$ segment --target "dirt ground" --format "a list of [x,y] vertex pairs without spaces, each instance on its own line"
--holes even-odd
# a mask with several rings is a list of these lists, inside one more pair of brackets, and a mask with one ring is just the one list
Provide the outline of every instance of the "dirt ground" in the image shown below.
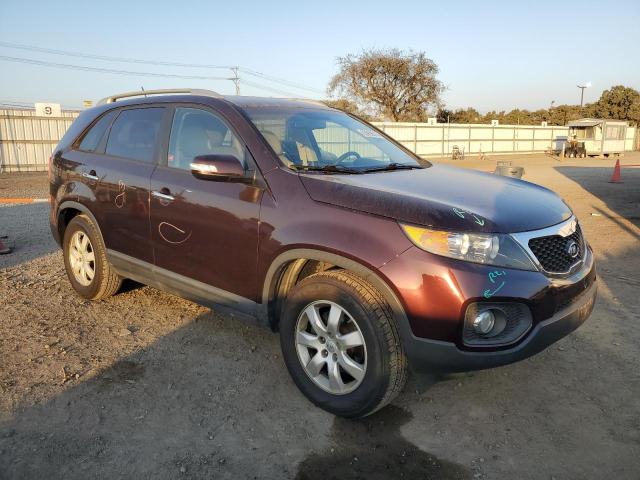
[[[623,184],[609,184],[613,159],[560,161],[541,155],[506,158],[526,169],[525,179],[553,188],[573,207],[596,254],[599,270],[599,297],[593,316],[576,332],[531,359],[498,369],[450,376],[412,376],[404,392],[388,407],[365,420],[351,421],[336,418],[312,406],[297,390],[286,371],[275,334],[154,289],[130,284],[125,292],[99,304],[84,301],[73,293],[64,273],[61,255],[48,233],[47,204],[0,206],[0,235],[11,235],[16,252],[0,258],[0,479],[47,478],[76,479],[99,478],[346,479],[352,478],[471,479],[640,479],[640,168],[623,168]],[[0,175],[0,196],[48,196],[46,174]],[[492,171],[496,158],[471,159],[455,164]],[[627,154],[622,164],[640,164],[640,154]]]

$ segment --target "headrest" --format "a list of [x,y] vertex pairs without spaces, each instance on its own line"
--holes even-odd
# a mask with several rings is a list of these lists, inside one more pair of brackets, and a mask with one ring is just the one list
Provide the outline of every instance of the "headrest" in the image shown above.
[[282,148],[282,143],[278,137],[273,132],[269,131],[261,131],[263,136],[277,155],[281,155],[283,153]]
[[191,125],[186,125],[182,130],[179,139],[179,145],[178,147],[183,154],[191,159],[196,156],[210,154],[210,149],[207,140],[207,136],[203,126],[193,124]]

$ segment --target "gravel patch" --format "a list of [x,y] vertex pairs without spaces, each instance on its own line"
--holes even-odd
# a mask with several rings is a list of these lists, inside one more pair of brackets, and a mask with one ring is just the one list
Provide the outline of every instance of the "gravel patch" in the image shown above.
[[0,173],[0,199],[5,198],[42,198],[47,199],[49,196],[49,185],[47,172],[31,172],[29,173]]
[[[612,162],[559,163],[541,156],[526,165],[526,178],[557,190],[574,209],[596,254],[599,270],[599,298],[592,316],[579,330],[531,359],[499,369],[443,377],[413,376],[404,391],[388,408],[360,421],[340,420],[312,406],[298,391],[285,370],[276,334],[154,289],[130,283],[123,293],[103,302],[88,302],[74,294],[64,272],[62,256],[48,233],[47,205],[23,205],[0,208],[0,232],[5,229],[15,238],[16,252],[0,259],[0,478],[220,478],[224,479],[287,478],[312,479],[388,478],[490,479],[573,479],[596,478],[637,479],[640,471],[640,370],[638,366],[640,307],[640,228],[640,169],[623,171],[624,185],[607,184]],[[624,160],[640,161],[629,154]],[[458,165],[477,166],[471,161]]]

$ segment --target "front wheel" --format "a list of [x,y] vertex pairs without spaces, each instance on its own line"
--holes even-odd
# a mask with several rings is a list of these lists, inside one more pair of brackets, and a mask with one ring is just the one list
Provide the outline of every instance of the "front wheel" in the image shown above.
[[347,417],[361,417],[371,414],[388,403],[402,390],[407,376],[406,359],[390,309],[379,292],[361,278],[349,272],[337,270],[317,273],[306,278],[293,288],[287,299],[280,325],[280,338],[285,362],[293,379],[303,394],[319,407],[337,415]]

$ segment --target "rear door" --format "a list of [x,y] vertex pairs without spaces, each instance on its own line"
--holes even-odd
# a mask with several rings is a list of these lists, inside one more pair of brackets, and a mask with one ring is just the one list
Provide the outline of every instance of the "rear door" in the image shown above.
[[146,105],[120,109],[111,126],[104,144],[104,153],[87,173],[87,180],[95,183],[98,218],[107,249],[153,265],[153,257],[150,239],[149,212],[150,178],[156,166],[159,153],[159,138],[167,108],[159,106]]
[[[151,236],[155,259],[157,279],[174,283],[168,286],[185,285],[185,277],[198,282],[190,285],[211,297],[228,293],[255,300],[257,289],[256,279],[259,209],[263,188],[255,182],[237,182],[202,180],[194,177],[190,170],[190,164],[196,156],[213,154],[232,155],[244,162],[248,179],[256,169],[243,141],[218,112],[204,107],[184,105],[175,107],[164,159],[153,173],[151,181]],[[230,303],[221,298],[216,298],[217,303]]]

